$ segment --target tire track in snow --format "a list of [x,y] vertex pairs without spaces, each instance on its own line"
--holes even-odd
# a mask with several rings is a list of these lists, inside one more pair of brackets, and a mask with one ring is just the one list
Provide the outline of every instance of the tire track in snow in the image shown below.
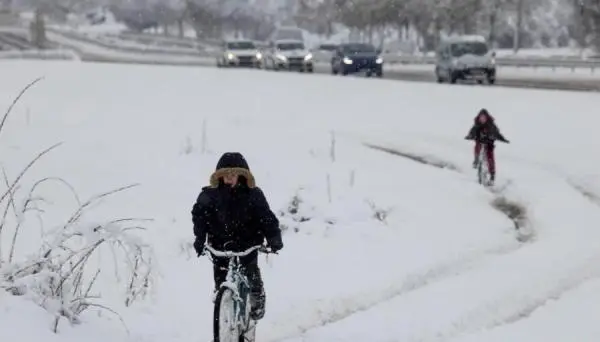
[[[440,341],[459,337],[485,329],[491,329],[515,323],[528,317],[537,310],[553,300],[557,300],[567,293],[589,280],[600,277],[600,269],[594,266],[600,263],[600,254],[594,254],[587,257],[584,262],[570,269],[565,269],[566,276],[560,278],[552,288],[528,299],[522,298],[527,301],[512,309],[505,306],[495,317],[490,310],[489,304],[475,307],[450,329],[440,331],[434,336],[430,336],[429,341]],[[509,182],[503,186],[497,188],[487,189],[497,196],[492,205],[507,215],[515,224],[516,228],[522,227],[527,221],[525,208],[509,201],[502,195],[504,191],[511,183]],[[426,165],[443,169],[448,169],[463,174],[464,172],[454,164],[436,158],[410,153],[387,147],[364,143],[366,147],[408,159]],[[475,264],[472,268],[467,263],[461,267],[457,267],[454,272],[439,273],[428,282],[423,283],[412,290],[417,290],[429,285],[434,285],[437,280],[449,278],[453,276],[461,277],[465,273],[476,268]],[[592,192],[567,180],[570,185],[585,197],[596,202],[600,207],[600,198]],[[337,322],[351,315],[345,315],[345,317],[324,321],[322,326],[326,326]],[[488,255],[484,263],[495,260],[501,255],[506,253],[499,253],[496,258]],[[355,310],[354,314],[364,311],[375,306],[375,304],[361,310]],[[395,294],[400,297],[412,291],[406,291]]]
[[[541,298],[534,299],[513,313],[482,327],[486,329],[493,329],[512,324],[530,317],[534,312],[552,301],[558,300],[569,292],[574,290],[586,282],[600,277],[600,269],[596,267],[600,261],[600,254],[595,257],[588,258],[586,262],[570,272],[568,276],[561,278],[558,286]],[[449,162],[434,157],[415,154],[388,147],[367,143],[362,144],[368,148],[384,152],[437,168],[450,170],[462,173],[459,167]],[[527,220],[524,206],[509,202],[502,194],[503,190],[511,183],[509,182],[504,187],[488,189],[497,196],[492,205],[507,215],[515,224],[515,228],[519,230]],[[600,195],[590,190],[580,183],[570,177],[566,177],[559,172],[553,172],[563,180],[578,193],[600,207]],[[465,326],[464,329],[459,329],[453,333],[438,335],[438,339],[452,339],[476,330]],[[470,316],[477,317],[484,315],[487,308],[483,307],[481,309],[471,313]]]
[[[510,244],[484,250],[474,254],[466,255],[460,259],[438,264],[432,268],[419,272],[408,274],[401,283],[393,284],[386,289],[373,291],[381,295],[373,297],[370,301],[361,303],[348,307],[347,303],[339,306],[346,309],[337,312],[327,313],[327,317],[314,324],[298,327],[297,332],[275,339],[271,342],[285,341],[302,335],[311,330],[334,324],[358,313],[369,310],[392,299],[422,288],[426,286],[466,272],[474,266],[488,259],[500,257],[514,252],[520,249],[524,244]],[[461,169],[452,163],[434,158],[409,153],[389,148],[365,143],[364,145],[372,149],[385,152],[429,166],[461,173]],[[495,199],[500,202],[499,207],[503,206],[509,209],[499,209],[511,219],[517,228],[522,227],[525,218],[523,210],[516,210],[511,202],[499,196]],[[518,242],[526,242],[530,240],[517,238]]]
[[[570,292],[576,290],[588,282],[600,278],[600,270],[597,266],[600,262],[600,253],[593,257],[588,258],[587,262],[573,270],[566,277],[562,277],[559,281],[559,286],[550,291],[547,295],[541,298],[532,299],[516,312],[501,319],[486,325],[479,329],[470,329],[466,327],[458,333],[452,333],[443,335],[443,339],[451,339],[450,342],[461,341],[465,337],[470,337],[479,331],[496,329],[516,323],[523,320],[527,319],[539,309],[553,301],[557,301]],[[470,317],[478,317],[484,315],[486,308],[470,313]]]
[[379,295],[369,301],[361,303],[349,307],[342,298],[343,305],[334,305],[334,307],[341,307],[345,309],[340,311],[327,314],[327,317],[314,324],[301,327],[295,332],[269,341],[274,342],[282,342],[302,335],[311,330],[333,324],[343,320],[360,312],[367,311],[392,299],[409,293],[434,283],[465,272],[471,269],[477,264],[490,258],[494,258],[514,252],[520,249],[524,245],[520,244],[512,244],[499,246],[478,252],[447,263],[439,263],[435,267],[427,269],[422,272],[415,272],[407,275],[401,283],[388,286],[387,289],[371,289]]
[[[513,222],[517,236],[517,239],[521,242],[526,242],[531,240],[534,236],[533,231],[528,223],[527,215],[527,211],[524,205],[510,200],[503,195],[504,189],[511,184],[510,182],[501,187],[487,189],[497,197],[491,203],[492,207],[498,210],[504,214]],[[404,158],[429,166],[454,171],[459,173],[463,173],[459,167],[450,162],[439,159],[435,157],[421,155],[383,146],[367,143],[362,144],[371,149],[387,153],[396,156]]]

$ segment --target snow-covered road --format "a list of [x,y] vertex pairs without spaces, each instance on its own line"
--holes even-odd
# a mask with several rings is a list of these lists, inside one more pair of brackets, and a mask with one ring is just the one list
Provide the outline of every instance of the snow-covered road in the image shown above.
[[[176,51],[160,48],[153,45],[140,45],[132,46],[131,42],[121,40],[114,36],[105,37],[100,34],[92,35],[70,30],[53,30],[48,32],[48,38],[54,43],[64,48],[68,48],[77,51],[83,61],[96,62],[128,63],[197,66],[215,66],[215,51],[186,49]],[[499,66],[497,85],[507,87],[574,90],[585,91],[600,91],[600,78],[595,70],[589,67],[575,68],[542,68]],[[387,79],[424,82],[435,82],[434,65],[405,65],[392,62],[397,59],[393,56],[389,56],[390,62],[384,65],[385,75]],[[316,68],[316,73],[327,74],[331,73],[329,64],[327,60],[319,59]]]
[[[260,259],[267,292],[267,314],[258,329],[259,341],[449,341],[563,341],[596,342],[600,336],[595,320],[600,302],[598,279],[600,272],[600,209],[593,196],[600,193],[599,164],[593,157],[600,142],[590,129],[597,122],[593,109],[600,99],[595,94],[436,85],[367,79],[195,68],[106,65],[65,62],[5,62],[1,63],[0,105],[7,107],[22,85],[37,77],[46,76],[17,105],[0,138],[0,161],[11,178],[40,150],[61,140],[66,143],[37,165],[24,179],[29,185],[39,177],[58,176],[68,180],[83,198],[124,184],[141,183],[140,187],[102,203],[87,219],[93,221],[115,216],[155,218],[144,237],[156,249],[156,278],[150,296],[128,308],[121,303],[125,280],[115,280],[110,257],[93,261],[105,269],[95,291],[102,295],[98,302],[120,312],[129,330],[128,335],[117,318],[91,310],[83,314],[83,324],[71,327],[63,323],[57,336],[49,332],[50,316],[24,299],[0,295],[0,338],[23,341],[77,341],[160,342],[210,341],[212,271],[207,259],[197,259],[192,251],[191,206],[223,151],[241,151],[283,225],[285,248],[278,256]],[[472,145],[463,139],[478,109],[488,107],[511,144],[498,144],[498,186],[491,192],[478,185],[471,167]],[[54,223],[73,201],[58,187],[44,190],[53,204],[44,219]],[[504,199],[521,210],[527,239],[523,240],[509,217],[493,205]],[[40,231],[36,220],[18,242],[17,259],[35,250]],[[365,143],[424,159],[424,163],[369,147]]]

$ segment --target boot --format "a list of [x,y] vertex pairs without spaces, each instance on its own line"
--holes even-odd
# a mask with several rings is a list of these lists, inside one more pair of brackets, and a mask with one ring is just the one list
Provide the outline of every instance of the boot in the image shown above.
[[477,168],[478,166],[478,160],[476,156],[472,164],[473,168]]
[[247,330],[244,334],[243,337],[243,341],[246,342],[255,342],[256,328],[256,326],[257,322],[253,320],[250,320],[249,325]]
[[490,173],[490,185],[493,185],[495,181],[495,173]]
[[252,293],[250,299],[251,307],[250,318],[255,321],[257,321],[263,318],[265,313],[265,305],[266,297],[264,291],[259,293]]

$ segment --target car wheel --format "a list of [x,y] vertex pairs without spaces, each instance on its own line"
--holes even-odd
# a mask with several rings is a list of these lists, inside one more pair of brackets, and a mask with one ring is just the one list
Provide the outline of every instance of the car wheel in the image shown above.
[[488,80],[488,84],[492,85],[495,84],[496,79],[493,77],[488,77],[487,82]]
[[334,67],[332,65],[331,69],[331,73],[334,75],[337,75],[338,74],[338,70]]
[[313,73],[314,71],[313,67],[309,67],[307,70],[308,73]]
[[443,83],[443,81],[444,81],[439,72],[439,68],[436,68],[435,73],[437,83]]
[[452,70],[450,70],[449,73],[449,79],[451,84],[455,84],[457,83],[458,75]]
[[342,70],[341,74],[344,76],[348,75],[349,73],[347,69],[343,67]]
[[378,71],[377,73],[376,71],[376,75],[378,78],[382,78],[383,76],[383,71]]

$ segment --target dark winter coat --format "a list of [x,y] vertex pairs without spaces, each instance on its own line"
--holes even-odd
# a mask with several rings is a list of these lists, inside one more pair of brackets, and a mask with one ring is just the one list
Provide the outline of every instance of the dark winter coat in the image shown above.
[[[214,248],[221,250],[242,251],[256,245],[262,244],[266,238],[269,246],[278,250],[283,247],[278,219],[271,210],[267,201],[261,189],[256,187],[254,178],[249,169],[248,165],[242,155],[238,153],[226,153],[220,159],[216,170],[211,177],[210,182],[211,186],[203,188],[192,209],[192,217],[196,239],[195,245],[203,245],[205,241]],[[232,172],[238,174],[240,180],[237,185],[232,187],[224,184],[222,178],[224,174]]]
[[[507,143],[509,142],[501,133],[495,122],[494,118],[484,109],[474,118],[474,123],[465,139],[474,140],[481,143],[488,144],[493,146],[495,140],[503,141]],[[486,115],[488,120],[483,124],[478,121],[479,115]]]

